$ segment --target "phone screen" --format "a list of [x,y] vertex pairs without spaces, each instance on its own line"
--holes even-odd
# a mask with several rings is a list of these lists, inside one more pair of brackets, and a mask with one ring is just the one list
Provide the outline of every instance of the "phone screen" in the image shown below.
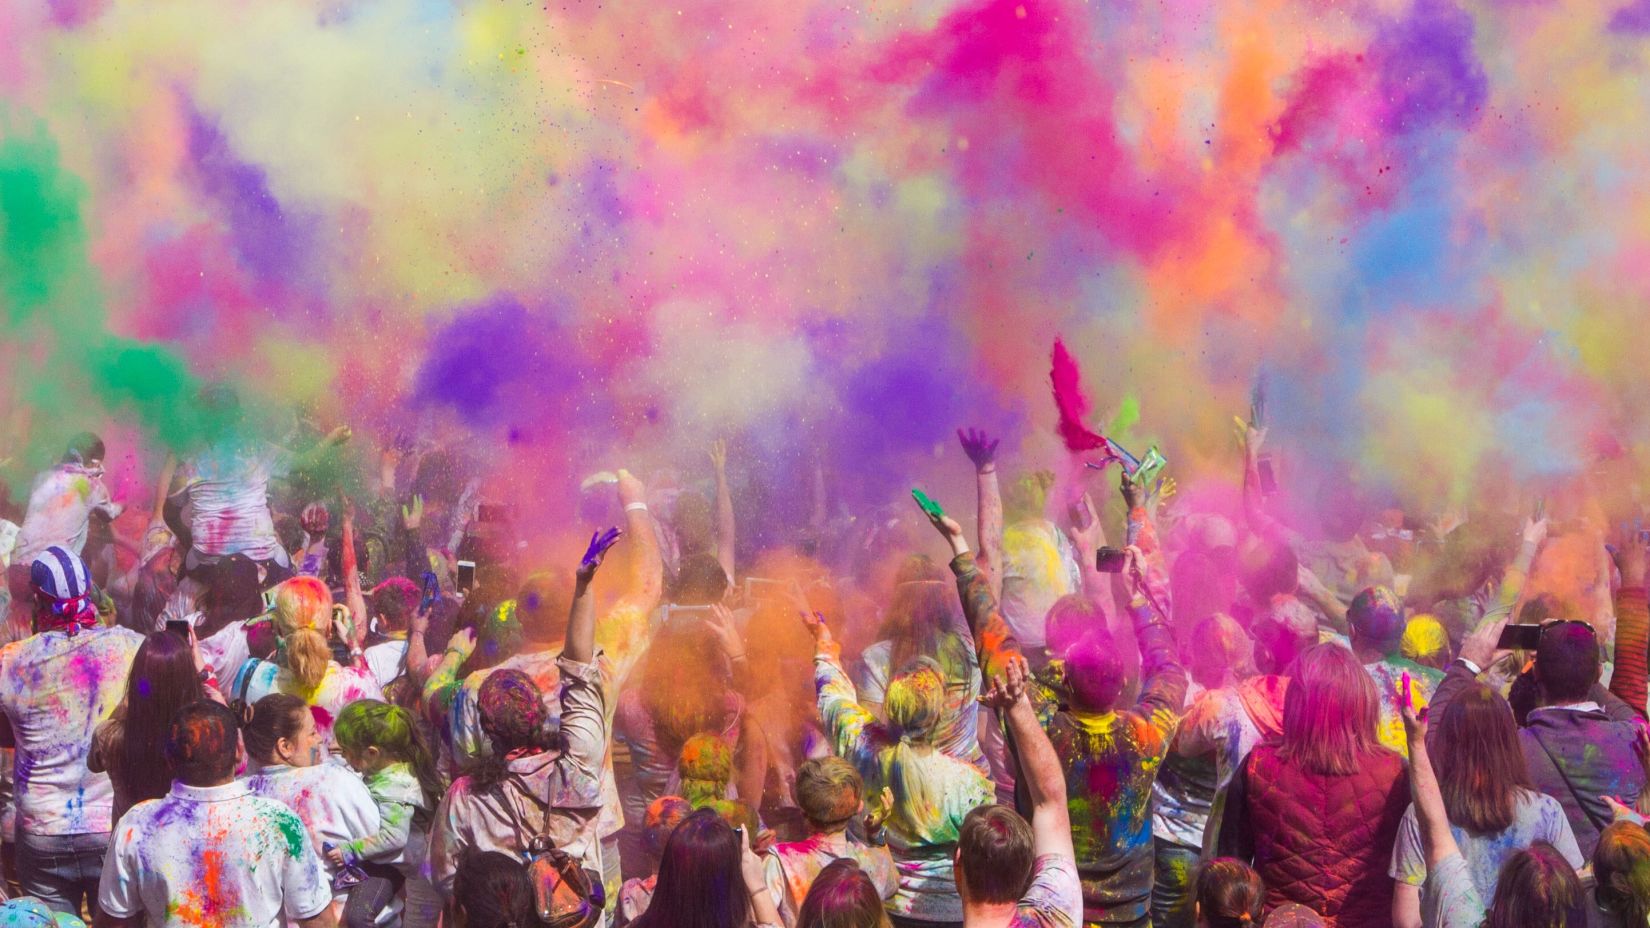
[[473,588],[475,581],[475,572],[476,566],[473,561],[458,561],[456,567],[456,585],[459,590],[467,591]]
[[1096,570],[1102,573],[1121,573],[1126,563],[1126,554],[1124,550],[1112,547],[1102,547],[1097,550],[1096,561]]
[[1256,469],[1261,489],[1264,494],[1271,495],[1277,493],[1277,484],[1271,457],[1264,455],[1256,459]]
[[1541,625],[1519,624],[1510,624],[1504,627],[1497,644],[1498,649],[1511,650],[1534,650],[1538,647],[1542,629]]
[[174,633],[186,640],[189,639],[191,631],[191,623],[185,620],[168,620],[165,624],[166,630]]
[[709,621],[713,614],[710,606],[678,606],[673,605],[665,607],[664,620],[665,624],[694,620]]
[[423,579],[424,583],[419,610],[423,611],[428,610],[434,602],[439,590],[439,583],[433,571],[425,571]]

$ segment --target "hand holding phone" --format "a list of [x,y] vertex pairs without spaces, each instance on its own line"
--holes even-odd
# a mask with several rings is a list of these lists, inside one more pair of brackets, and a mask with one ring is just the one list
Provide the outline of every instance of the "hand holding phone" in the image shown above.
[[1536,650],[1539,645],[1543,626],[1527,624],[1508,624],[1503,628],[1497,643],[1497,650],[1520,650],[1531,651]]
[[1127,561],[1127,554],[1125,550],[1114,547],[1107,546],[1098,548],[1096,555],[1096,571],[1103,573],[1122,573]]

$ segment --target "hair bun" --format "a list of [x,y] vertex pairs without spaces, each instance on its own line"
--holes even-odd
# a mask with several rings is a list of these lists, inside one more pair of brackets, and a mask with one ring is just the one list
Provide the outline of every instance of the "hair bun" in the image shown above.
[[231,701],[228,708],[235,717],[238,726],[244,728],[251,724],[254,714],[254,706],[243,699],[238,698]]

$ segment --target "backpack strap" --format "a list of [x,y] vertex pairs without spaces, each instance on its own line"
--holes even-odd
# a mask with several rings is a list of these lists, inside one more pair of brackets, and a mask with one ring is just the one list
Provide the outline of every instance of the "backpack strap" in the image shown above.
[[237,670],[232,687],[232,700],[238,700],[245,703],[250,688],[259,666],[268,662],[259,658],[253,657],[248,657]]

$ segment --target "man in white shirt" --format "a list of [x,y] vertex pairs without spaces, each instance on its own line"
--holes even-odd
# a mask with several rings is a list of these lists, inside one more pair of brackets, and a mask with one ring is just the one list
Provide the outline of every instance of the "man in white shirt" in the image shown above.
[[121,515],[122,506],[114,502],[103,480],[104,445],[97,436],[84,432],[72,439],[60,463],[37,478],[31,492],[25,517],[18,528],[6,575],[15,621],[21,624],[27,619],[30,604],[29,569],[34,559],[51,546],[60,546],[80,557],[88,538],[90,517],[95,510],[112,519]]
[[180,928],[211,925],[217,928],[279,928],[289,919],[303,928],[333,928],[332,890],[322,861],[298,815],[279,802],[254,796],[233,778],[239,755],[236,721],[228,708],[203,700],[181,709],[171,723],[165,754],[176,778],[168,797],[136,804],[123,818],[103,865],[97,928],[146,925],[150,928]]
[[61,912],[78,913],[82,900],[95,900],[99,870],[112,826],[113,791],[107,774],[90,774],[86,761],[95,727],[110,716],[124,695],[130,666],[144,637],[128,629],[99,625],[87,569],[79,557],[64,548],[53,545],[30,564],[34,635],[0,649],[0,745],[15,746],[18,875],[23,891]]

